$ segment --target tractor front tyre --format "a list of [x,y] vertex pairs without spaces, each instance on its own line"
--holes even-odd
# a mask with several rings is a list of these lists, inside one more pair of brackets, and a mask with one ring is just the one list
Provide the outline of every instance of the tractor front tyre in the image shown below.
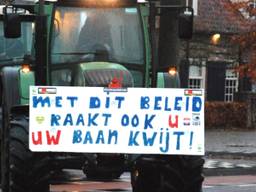
[[142,160],[138,160],[134,166],[131,172],[131,184],[134,192],[202,192],[202,181],[203,183],[202,169],[204,161],[201,157],[194,157],[172,156],[163,158],[157,158],[150,158]]
[[30,151],[28,146],[29,130],[28,131],[29,124],[28,117],[24,115],[13,114],[10,121],[8,130],[8,138],[4,138],[5,140],[5,153],[9,155],[4,155],[5,159],[1,161],[3,166],[7,169],[6,175],[4,175],[8,177],[4,179],[2,184],[5,191],[10,192],[49,192],[49,181],[50,175],[49,162],[49,158],[46,154],[42,153],[34,153]]
[[182,164],[183,166],[183,176],[185,181],[185,185],[184,192],[202,192],[202,186],[204,179],[202,172],[203,174],[203,167],[205,160],[200,156],[183,156],[181,157],[183,162]]

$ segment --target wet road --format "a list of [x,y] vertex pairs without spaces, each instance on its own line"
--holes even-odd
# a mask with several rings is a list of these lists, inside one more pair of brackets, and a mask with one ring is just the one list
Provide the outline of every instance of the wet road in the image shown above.
[[210,177],[206,177],[204,184],[203,191],[204,192],[255,192],[256,190],[256,175],[238,175],[234,176],[226,176]]
[[88,181],[82,171],[74,170],[64,170],[62,175],[58,175],[58,176],[55,180],[53,185],[51,185],[51,192],[95,192],[116,191],[127,191],[127,192],[131,191],[130,178],[130,177],[129,173],[124,173],[121,177],[120,179],[114,180],[110,182],[98,181]]
[[[51,187],[51,192],[107,192],[111,191],[120,192],[132,192],[130,182],[130,178],[129,173],[124,173],[120,179],[111,182],[95,181],[88,181],[81,171],[73,170],[65,170],[62,175],[58,178],[56,178],[55,183]],[[256,192],[256,175],[236,175],[234,176],[216,176],[206,177],[203,188],[203,192]]]

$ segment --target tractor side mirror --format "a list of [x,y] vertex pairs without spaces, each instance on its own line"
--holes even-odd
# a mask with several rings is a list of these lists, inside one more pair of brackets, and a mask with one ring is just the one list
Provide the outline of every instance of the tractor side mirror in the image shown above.
[[20,14],[14,13],[8,13],[7,9],[9,8],[7,7],[6,6],[3,10],[4,16],[4,34],[5,38],[19,38],[21,35],[21,21],[19,15]]
[[186,7],[185,10],[180,13],[178,19],[178,34],[181,39],[185,39],[187,40],[192,38],[193,32],[193,19],[194,15],[193,10],[191,7]]

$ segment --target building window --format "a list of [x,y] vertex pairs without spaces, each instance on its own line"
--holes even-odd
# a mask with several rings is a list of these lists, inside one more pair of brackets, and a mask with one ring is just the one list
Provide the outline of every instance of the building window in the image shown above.
[[252,92],[256,93],[256,83],[252,83]]
[[202,79],[200,78],[196,79],[198,78],[190,78],[189,81],[189,88],[195,89],[199,89],[203,87],[201,87],[202,83]]
[[189,75],[189,79],[188,86],[189,88],[198,89],[205,88],[205,73],[206,69],[205,65],[205,61],[201,61],[196,59],[190,59]]
[[224,96],[225,102],[232,102],[234,99],[234,93],[238,91],[238,74],[231,69],[227,69],[226,71],[225,86],[225,91]]

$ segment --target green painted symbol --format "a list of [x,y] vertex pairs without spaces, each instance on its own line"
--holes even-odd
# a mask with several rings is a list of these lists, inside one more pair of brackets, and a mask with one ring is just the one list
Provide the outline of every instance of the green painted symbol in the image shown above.
[[38,124],[42,124],[43,123],[45,119],[44,116],[38,116],[37,115],[36,120]]
[[201,152],[202,150],[202,146],[200,145],[199,144],[197,148],[198,152]]

